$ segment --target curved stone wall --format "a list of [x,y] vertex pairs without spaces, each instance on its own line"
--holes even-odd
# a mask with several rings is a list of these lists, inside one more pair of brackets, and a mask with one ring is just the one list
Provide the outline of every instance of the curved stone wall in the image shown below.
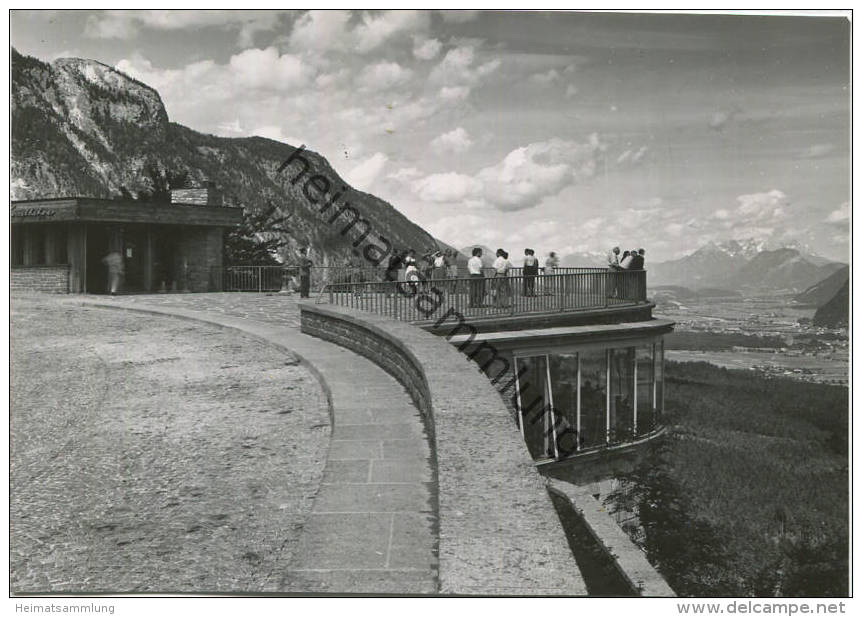
[[437,472],[438,490],[440,594],[547,595],[586,595],[585,587],[542,479],[536,470],[519,433],[496,390],[477,366],[443,339],[408,324],[340,307],[304,303],[301,307],[302,331],[345,347],[366,356],[393,375],[406,388],[427,422]]

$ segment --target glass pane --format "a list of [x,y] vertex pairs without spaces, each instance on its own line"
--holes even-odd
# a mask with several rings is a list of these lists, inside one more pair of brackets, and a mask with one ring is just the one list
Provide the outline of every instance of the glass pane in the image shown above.
[[662,418],[664,401],[663,392],[663,382],[664,368],[663,357],[664,343],[663,340],[655,345],[656,350],[655,355],[655,412],[656,422],[659,426],[663,422]]
[[655,428],[655,417],[653,401],[653,369],[654,365],[653,354],[653,344],[636,347],[637,377],[637,422],[636,435],[642,435],[648,433]]
[[606,444],[606,350],[589,350],[581,353],[581,382],[580,386],[581,402],[581,448],[589,448]]
[[522,429],[527,446],[533,458],[537,459],[553,458],[555,454],[553,447],[549,392],[547,381],[547,365],[545,356],[516,358],[516,371],[520,376],[518,382],[519,401]]
[[615,443],[630,440],[633,435],[634,413],[634,363],[635,347],[612,349],[610,353],[611,364],[610,431],[610,442]]
[[577,416],[578,358],[577,354],[553,354],[549,356],[551,384],[555,417],[557,425],[555,432],[558,453],[561,458],[577,453]]

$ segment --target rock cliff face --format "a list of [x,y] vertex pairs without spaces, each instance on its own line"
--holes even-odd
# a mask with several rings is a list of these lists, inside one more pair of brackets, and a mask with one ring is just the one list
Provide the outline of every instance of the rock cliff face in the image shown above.
[[[159,94],[154,89],[94,60],[60,59],[48,64],[11,50],[11,200],[77,196],[113,198],[125,193],[135,196],[155,189],[152,175],[185,174],[191,182],[213,181],[224,195],[224,203],[260,211],[272,204],[289,217],[286,253],[297,246],[309,245],[319,265],[342,264],[356,258],[355,239],[370,228],[366,243],[382,246],[380,235],[397,248],[413,247],[419,252],[437,244],[430,235],[384,201],[372,195],[350,189],[325,158],[307,149],[301,153],[311,167],[300,183],[288,182],[299,173],[299,165],[279,173],[278,168],[297,148],[265,138],[224,138],[203,134],[169,121]],[[333,208],[322,217],[303,191],[304,180],[316,173],[325,177],[333,188],[347,187],[336,207],[348,201],[370,224],[358,223],[341,233],[353,217],[346,213],[329,224]]]

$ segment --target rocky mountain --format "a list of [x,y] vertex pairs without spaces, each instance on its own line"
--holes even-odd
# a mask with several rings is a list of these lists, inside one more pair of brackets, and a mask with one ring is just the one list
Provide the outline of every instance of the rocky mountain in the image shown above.
[[803,290],[847,265],[828,261],[802,253],[798,249],[784,247],[773,250],[766,249],[763,243],[751,240],[708,244],[689,255],[680,259],[647,265],[651,287],[657,285],[679,285],[693,288],[712,287],[759,290]]
[[812,323],[816,326],[837,328],[842,327],[847,327],[849,322],[849,278],[839,289],[829,301],[816,310]]
[[809,261],[795,249],[785,248],[772,251],[763,251],[750,260],[731,277],[732,284],[738,288],[795,290],[804,289],[830,275],[843,264],[829,264],[818,266]]
[[830,275],[806,289],[795,297],[796,301],[803,304],[819,307],[827,303],[841,288],[849,279],[849,266],[843,266]]
[[705,286],[729,286],[731,277],[757,253],[756,247],[734,241],[726,243],[709,243],[688,256],[675,260],[648,264],[650,285],[678,285],[695,288]]
[[[11,196],[12,200],[74,196],[113,198],[123,194],[136,196],[154,189],[152,173],[186,175],[191,182],[213,181],[224,195],[225,203],[260,212],[271,203],[290,218],[285,254],[300,245],[309,245],[317,263],[333,265],[348,262],[355,254],[354,239],[366,229],[360,223],[342,235],[350,217],[348,213],[328,224],[302,192],[303,181],[290,183],[302,168],[298,162],[279,173],[279,167],[296,149],[292,146],[265,138],[223,138],[201,133],[170,121],[159,94],[154,89],[97,61],[69,58],[46,63],[11,50]],[[414,247],[419,251],[436,244],[434,238],[388,203],[372,195],[348,188],[335,206],[348,201],[370,224],[369,241],[381,247],[380,235],[395,247]],[[300,154],[310,165],[306,178],[315,173],[323,175],[333,187],[349,186],[321,155],[306,149]]]

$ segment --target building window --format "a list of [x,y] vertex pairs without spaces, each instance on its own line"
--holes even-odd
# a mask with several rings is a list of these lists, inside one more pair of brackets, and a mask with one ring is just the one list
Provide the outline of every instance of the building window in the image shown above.
[[606,361],[607,353],[604,349],[583,351],[580,355],[580,432],[582,449],[606,445],[606,439],[607,365]]
[[532,457],[537,460],[556,457],[553,407],[552,396],[549,387],[547,356],[520,357],[516,359],[517,391],[519,411],[520,428]]
[[649,434],[660,427],[663,402],[663,341],[616,348],[588,348],[573,352],[515,358],[519,426],[533,459],[563,458],[590,449],[629,442]]
[[626,441],[633,437],[635,396],[634,365],[635,347],[630,347],[609,350],[610,366],[609,378],[610,382],[609,413],[608,420],[608,443],[616,443]]

